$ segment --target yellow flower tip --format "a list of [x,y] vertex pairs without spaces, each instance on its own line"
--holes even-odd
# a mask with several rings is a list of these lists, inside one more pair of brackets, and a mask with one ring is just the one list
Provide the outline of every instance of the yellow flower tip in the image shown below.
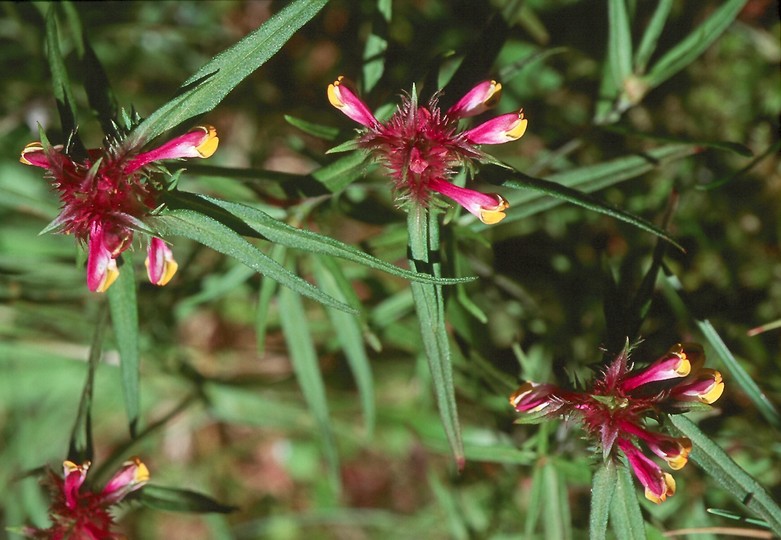
[[724,390],[724,385],[722,376],[720,372],[715,370],[707,370],[712,373],[713,382],[712,386],[706,393],[699,396],[700,401],[705,404],[712,404],[720,398]]
[[496,105],[501,98],[502,88],[502,84],[496,81],[492,80],[490,89],[487,96],[483,102],[485,107],[490,108]]
[[33,142],[26,145],[22,151],[19,161],[26,165],[33,165],[25,156],[30,153],[35,153],[44,151],[42,144],[39,142]]
[[658,496],[651,491],[647,487],[645,490],[645,497],[652,502],[659,504],[664,501],[669,497],[674,495],[676,490],[676,484],[674,478],[668,473],[663,473],[664,475],[665,486],[666,488],[665,492]]
[[119,271],[116,266],[116,264],[111,265],[106,269],[106,273],[104,279],[95,292],[99,292],[101,293],[106,292],[111,285],[115,282],[119,275]]
[[209,158],[214,154],[219,144],[219,140],[216,129],[210,125],[205,126],[199,126],[195,129],[200,129],[204,131],[206,135],[205,139],[201,144],[196,147],[196,150],[202,158]]
[[[158,280],[154,284],[158,286],[164,286],[169,283],[178,270],[178,263],[172,258],[164,260],[164,268],[162,274]],[[145,261],[145,265],[148,271],[150,263],[148,256]]]
[[496,194],[492,195],[497,198],[499,202],[495,207],[481,207],[479,219],[484,223],[490,225],[496,224],[503,220],[507,216],[504,212],[510,205],[501,195]]
[[691,372],[691,363],[684,352],[679,354],[680,361],[675,367],[675,372],[678,376],[683,377],[687,377]]
[[523,136],[527,128],[528,122],[524,115],[522,109],[518,114],[518,123],[514,126],[510,130],[506,132],[506,136],[511,140],[517,140]]
[[679,470],[683,468],[687,464],[688,460],[688,453],[682,453],[678,455],[669,457],[665,460],[670,468],[673,470]]
[[528,394],[533,390],[534,385],[530,382],[526,382],[509,396],[509,401],[510,405],[516,408],[519,402]]
[[148,469],[144,463],[137,457],[132,458],[132,462],[136,467],[133,480],[134,483],[146,483],[150,478],[150,474]]
[[328,98],[330,103],[335,107],[339,109],[343,108],[345,105],[340,96],[340,92],[338,88],[341,84],[344,77],[340,75],[335,82],[329,85],[327,92]]

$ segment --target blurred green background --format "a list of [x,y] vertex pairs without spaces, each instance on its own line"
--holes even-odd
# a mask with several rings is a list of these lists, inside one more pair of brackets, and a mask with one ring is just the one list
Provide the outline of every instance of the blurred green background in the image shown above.
[[[526,376],[562,381],[587,378],[611,335],[604,316],[634,294],[650,262],[656,239],[629,225],[567,204],[476,234],[464,274],[482,276],[464,290],[489,316],[482,326],[454,307],[449,314],[462,355],[456,359],[456,385],[468,459],[463,473],[455,472],[433,401],[406,282],[346,262],[342,265],[367,310],[366,329],[383,347],[370,352],[378,416],[373,431],[367,431],[351,373],[324,310],[307,302],[307,321],[317,347],[339,451],[341,492],[330,483],[314,423],[298,390],[273,301],[264,350],[258,351],[255,334],[260,277],[207,248],[178,239],[174,245],[181,272],[164,290],[140,281],[143,426],[167,420],[131,450],[149,465],[153,483],[198,490],[239,509],[228,516],[166,513],[130,504],[120,522],[129,538],[578,538],[587,535],[592,453],[572,425],[516,426],[505,396]],[[607,10],[599,1],[395,0],[390,24],[384,76],[365,100],[374,108],[392,102],[435,69],[481,48],[480,33],[502,9],[511,24],[493,69],[478,76],[496,78],[503,67],[528,59],[505,86],[499,112],[523,107],[530,126],[522,140],[490,150],[494,155],[539,178],[651,149],[664,143],[637,133],[690,141],[729,141],[748,146],[757,160],[712,147],[596,193],[600,198],[659,224],[672,192],[680,198],[669,230],[687,252],[669,249],[667,261],[688,291],[688,308],[660,283],[635,356],[637,362],[651,361],[678,340],[701,340],[691,315],[708,318],[753,378],[777,405],[781,396],[778,328],[749,338],[747,330],[781,318],[781,161],[778,154],[781,44],[777,1],[749,0],[736,21],[703,55],[622,115],[622,133],[593,123],[607,47]],[[18,164],[19,153],[42,125],[53,142],[62,142],[44,49],[43,4],[3,2],[0,23],[0,299],[0,484],[1,525],[45,524],[47,500],[29,470],[64,460],[86,371],[85,365],[100,300],[84,287],[83,256],[71,237],[37,234],[57,213],[58,201],[38,171]],[[331,159],[323,154],[333,143],[308,136],[285,122],[284,114],[341,128],[340,141],[351,137],[352,124],[329,105],[324,90],[340,74],[361,80],[365,40],[378,25],[375,0],[333,0],[275,56],[203,119],[217,127],[221,146],[208,165],[306,173]],[[75,2],[82,23],[122,105],[147,116],[173,96],[178,86],[206,61],[263,23],[284,2]],[[341,239],[399,265],[406,256],[404,215],[394,208],[380,171],[369,171],[366,179],[318,205],[301,226]],[[726,376],[727,393],[699,425],[777,497],[781,496],[779,429],[769,426]],[[659,530],[735,524],[704,512],[712,506],[743,514],[740,506],[692,465],[677,473],[678,494],[661,506],[642,504]],[[97,464],[128,440],[115,351],[110,338],[97,381],[93,414]],[[658,56],[681,40],[722,2],[676,2],[658,46]],[[261,201],[261,183],[184,173],[179,185],[234,201]],[[89,147],[100,145],[102,135],[79,89],[80,134]],[[640,34],[657,2],[635,1],[633,30]],[[606,301],[610,275],[619,278],[618,294]],[[66,30],[61,37],[67,63],[74,45]],[[312,263],[302,256],[298,269],[306,275]],[[271,202],[267,210],[283,217],[284,208]],[[168,414],[187,399],[188,406],[172,417]]]

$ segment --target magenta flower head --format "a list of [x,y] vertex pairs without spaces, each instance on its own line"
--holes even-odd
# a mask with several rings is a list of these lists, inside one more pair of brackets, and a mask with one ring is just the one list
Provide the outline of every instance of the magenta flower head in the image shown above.
[[[47,141],[28,144],[22,151],[20,161],[24,164],[43,168],[54,189],[58,192],[62,209],[50,227],[67,234],[72,234],[88,249],[87,282],[90,292],[105,292],[118,276],[117,257],[131,245],[135,231],[148,231],[143,220],[160,206],[159,197],[167,187],[159,178],[155,165],[158,161],[183,158],[208,158],[215,152],[219,141],[215,128],[208,126],[199,126],[155,149],[142,153],[127,153],[118,145],[108,145],[104,148],[89,150],[85,159],[80,162],[75,161],[63,151],[63,146],[50,146]],[[148,246],[147,268],[150,281],[157,285],[165,285],[178,269],[170,249],[162,240],[150,235]]]
[[485,144],[497,144],[518,140],[524,133],[528,124],[522,111],[501,115],[467,130],[459,129],[459,120],[480,114],[497,103],[501,93],[501,84],[494,81],[485,81],[478,84],[445,112],[440,111],[436,95],[426,106],[419,106],[415,92],[402,98],[402,103],[391,118],[383,123],[379,121],[345,78],[341,76],[327,88],[330,104],[366,128],[357,141],[360,147],[366,149],[386,167],[394,183],[398,201],[428,205],[434,192],[450,198],[485,223],[494,224],[502,220],[509,205],[499,194],[486,194],[454,185],[450,180],[459,166],[470,167],[474,161],[486,161],[487,157],[478,146]]
[[125,462],[99,493],[94,493],[83,488],[90,462],[79,465],[70,461],[63,462],[63,478],[50,471],[47,481],[52,497],[50,512],[51,525],[48,529],[25,528],[24,533],[28,538],[54,540],[76,539],[83,540],[119,540],[125,537],[113,531],[115,524],[109,509],[120,502],[130,493],[142,487],[149,479],[149,470],[137,457]]
[[665,461],[670,469],[677,470],[685,466],[693,445],[688,438],[670,436],[650,430],[646,424],[648,418],[658,419],[663,413],[679,413],[687,411],[696,403],[711,405],[721,396],[724,386],[721,374],[715,370],[703,368],[705,357],[702,347],[696,344],[677,344],[648,367],[634,371],[628,361],[628,347],[609,365],[588,391],[569,391],[550,384],[524,383],[510,398],[510,404],[523,416],[518,420],[522,423],[563,416],[579,421],[584,429],[599,445],[604,459],[616,459],[619,454],[624,455],[636,476],[645,489],[645,497],[658,504],[675,493],[675,482],[671,474],[663,471],[644,449]]

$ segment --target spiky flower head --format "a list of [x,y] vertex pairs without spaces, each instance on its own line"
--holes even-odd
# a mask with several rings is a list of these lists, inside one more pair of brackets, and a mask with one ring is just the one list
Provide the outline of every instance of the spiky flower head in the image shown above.
[[138,458],[133,458],[122,465],[100,492],[89,491],[84,485],[91,462],[79,464],[69,461],[63,463],[63,477],[50,471],[46,481],[52,496],[50,511],[51,526],[45,529],[26,527],[23,532],[29,538],[51,540],[118,540],[125,538],[114,530],[115,523],[110,511],[113,506],[119,503],[130,493],[142,487],[149,481],[149,470]]
[[149,280],[156,285],[164,285],[170,280],[177,268],[170,249],[161,239],[155,237],[144,224],[144,219],[160,206],[160,195],[168,187],[161,177],[158,161],[185,158],[208,158],[215,152],[219,141],[215,129],[210,126],[198,126],[187,133],[175,138],[159,147],[143,153],[127,151],[118,139],[108,138],[104,147],[87,151],[83,159],[73,159],[62,145],[53,146],[42,136],[42,142],[29,143],[21,152],[20,162],[47,170],[45,175],[58,195],[61,203],[61,212],[47,229],[72,235],[88,249],[87,282],[90,291],[105,292],[120,274],[116,260],[131,245],[135,232],[144,232],[149,237],[147,264]]
[[704,368],[705,356],[701,345],[691,343],[675,345],[664,355],[644,369],[634,370],[628,359],[628,347],[612,361],[587,391],[575,391],[563,389],[551,384],[526,383],[510,396],[510,404],[523,415],[521,421],[565,416],[579,422],[584,429],[599,445],[604,459],[614,459],[623,453],[645,490],[645,497],[659,504],[676,491],[673,476],[662,470],[641,448],[646,449],[666,462],[670,469],[677,470],[684,466],[692,449],[692,442],[686,437],[674,437],[653,431],[647,425],[648,418],[659,421],[664,414],[686,412],[696,403],[711,405],[721,396],[724,386],[721,374],[715,370]]
[[414,87],[411,93],[404,96],[394,115],[385,122],[379,121],[345,78],[341,76],[328,87],[328,97],[331,104],[365,128],[357,140],[359,146],[369,151],[386,169],[394,184],[397,201],[402,206],[409,203],[427,206],[435,193],[452,199],[485,223],[494,224],[502,220],[509,205],[501,195],[482,193],[452,184],[452,178],[459,168],[464,167],[471,171],[475,161],[485,161],[489,158],[479,147],[484,144],[499,144],[516,140],[524,134],[528,123],[522,111],[501,115],[467,130],[460,129],[459,120],[480,114],[497,103],[501,94],[501,84],[495,81],[484,81],[476,85],[454,105],[444,112],[440,109],[437,94],[425,105],[419,105]]

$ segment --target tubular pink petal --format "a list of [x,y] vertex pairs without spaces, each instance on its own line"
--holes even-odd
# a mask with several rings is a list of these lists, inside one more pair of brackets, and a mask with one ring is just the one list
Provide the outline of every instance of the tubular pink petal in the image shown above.
[[492,107],[498,102],[501,96],[502,85],[494,80],[480,82],[466,94],[454,105],[445,113],[452,118],[464,118],[478,115]]
[[157,148],[138,155],[128,161],[124,167],[124,173],[129,174],[152,162],[171,159],[188,158],[207,158],[214,154],[219,144],[219,140],[216,130],[213,126],[207,125],[205,126],[197,126],[185,134],[177,137]]
[[176,272],[178,268],[178,263],[174,260],[172,251],[164,241],[155,237],[151,239],[148,249],[148,255],[145,262],[149,279],[151,283],[160,286],[164,286],[169,282]]
[[540,384],[532,382],[526,382],[513,393],[509,398],[510,405],[514,407],[518,412],[529,413],[535,413],[541,411],[552,404],[552,399],[556,394],[556,386],[549,384]]
[[327,92],[328,98],[330,103],[344,114],[353,120],[367,127],[374,127],[379,123],[363,101],[357,95],[350,86],[352,86],[344,76],[339,76],[335,82],[329,85]]
[[430,188],[435,191],[455,201],[483,222],[487,224],[494,224],[499,222],[506,217],[504,210],[509,209],[509,204],[504,198],[497,194],[484,194],[467,188],[463,188],[446,181],[435,179],[430,182]]
[[19,161],[26,165],[30,165],[48,169],[50,165],[45,153],[43,146],[40,142],[34,142],[26,145],[21,153]]
[[646,498],[658,504],[664,501],[668,496],[672,496],[675,491],[675,482],[671,475],[662,471],[660,467],[654,463],[651,459],[644,455],[636,446],[626,439],[620,439],[616,442],[624,454],[625,454],[634,473],[645,489],[645,494]]
[[703,368],[694,376],[694,380],[684,382],[672,389],[670,397],[675,400],[682,401],[698,401],[705,404],[712,404],[720,398],[724,390],[724,385],[723,378],[720,372],[716,370],[708,368]]
[[101,493],[104,504],[113,504],[120,501],[129,493],[142,487],[150,478],[149,470],[146,466],[137,456],[125,462],[122,467],[109,481]]
[[78,497],[78,492],[86,477],[87,472],[90,466],[89,460],[81,465],[66,460],[63,464],[63,492],[67,508],[72,510],[76,508]]
[[686,355],[682,352],[675,350],[671,350],[668,354],[659,359],[645,369],[623,380],[620,384],[621,388],[626,392],[630,392],[638,387],[649,383],[654,382],[686,377],[691,371],[691,365]]
[[93,292],[105,292],[117,278],[119,273],[112,251],[107,247],[104,232],[102,225],[95,223],[92,227],[89,239],[87,269],[87,282],[89,290]]
[[650,432],[640,427],[627,423],[622,423],[621,428],[625,433],[629,433],[636,436],[644,442],[653,453],[667,462],[671,469],[678,470],[682,468],[687,464],[692,448],[691,440],[685,437],[676,438],[657,433]]
[[466,139],[473,144],[501,144],[519,139],[525,133],[528,122],[522,110],[517,113],[505,114],[487,121],[465,132]]

